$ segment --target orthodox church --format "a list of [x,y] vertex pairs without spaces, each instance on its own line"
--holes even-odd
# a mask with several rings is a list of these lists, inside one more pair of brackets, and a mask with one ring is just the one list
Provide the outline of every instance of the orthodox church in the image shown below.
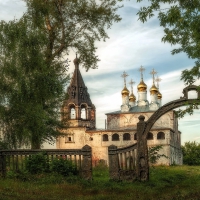
[[[106,113],[107,119],[107,123],[104,130],[96,129],[96,109],[90,98],[90,96],[79,69],[79,59],[75,57],[74,61],[75,69],[69,86],[67,90],[67,94],[68,98],[64,101],[61,109],[63,114],[61,120],[66,120],[69,128],[61,130],[64,136],[57,138],[56,145],[57,149],[74,149],[81,148],[86,144],[92,147],[92,156],[93,164],[103,161],[108,164],[108,146],[115,145],[119,148],[131,145],[137,142],[137,138],[136,133],[137,129],[138,117],[141,115],[145,116],[145,121],[149,119],[152,114],[160,107],[161,107],[162,95],[159,90],[159,78],[155,79],[156,72],[152,70],[153,83],[150,89],[150,103],[147,99],[147,86],[143,79],[143,74],[144,68],[140,67],[141,77],[141,82],[137,85],[138,97],[137,102],[135,96],[133,93],[133,83],[132,79],[130,83],[131,87],[131,92],[127,89],[126,82],[126,78],[128,75],[124,72],[121,77],[124,78],[124,87],[121,93],[122,103],[120,110],[109,113]],[[181,133],[178,129],[178,120],[175,115],[174,111],[170,111],[160,118],[159,118],[152,128],[147,137],[148,147],[159,145],[163,146],[159,153],[167,155],[167,158],[163,157],[158,162],[158,164],[170,165],[173,164],[182,164],[181,139]],[[158,83],[156,87],[155,81]]]

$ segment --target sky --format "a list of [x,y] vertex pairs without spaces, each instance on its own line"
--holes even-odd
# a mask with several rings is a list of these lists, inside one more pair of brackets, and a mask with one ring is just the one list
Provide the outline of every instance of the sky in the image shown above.
[[[143,4],[136,3],[136,0],[124,1],[123,4],[124,6],[118,10],[118,14],[123,18],[120,22],[113,25],[108,31],[109,38],[105,42],[101,41],[96,43],[97,49],[97,54],[101,60],[98,64],[98,69],[92,69],[87,72],[80,65],[80,69],[84,80],[90,94],[91,99],[96,108],[96,112],[97,128],[104,128],[105,126],[106,113],[119,110],[122,103],[121,96],[121,91],[123,88],[123,80],[120,75],[125,71],[129,75],[127,78],[127,86],[130,91],[130,85],[128,84],[132,78],[135,83],[134,88],[134,93],[137,99],[137,86],[140,81],[140,74],[139,69],[141,65],[145,68],[144,77],[144,81],[147,85],[148,96],[148,100],[150,100],[149,90],[152,85],[152,79],[150,72],[153,68],[158,72],[158,76],[163,80],[160,83],[160,91],[162,94],[162,104],[178,99],[182,96],[182,89],[187,86],[180,80],[181,72],[185,69],[190,69],[194,64],[194,60],[188,59],[186,54],[183,53],[175,55],[171,55],[172,48],[174,47],[169,44],[161,42],[163,35],[163,28],[159,26],[159,22],[156,17],[153,18],[144,24],[138,20],[138,16],[136,15],[141,6],[149,5],[147,0]],[[189,141],[195,141],[200,142],[200,111],[196,110],[192,116],[188,115],[179,120],[179,129],[182,133],[182,144]],[[8,21],[14,19],[14,18],[19,19],[26,10],[25,4],[20,0],[0,0],[0,20]],[[69,73],[72,74],[74,69],[73,62],[70,63]],[[72,62],[75,57],[75,53],[71,52],[69,58]],[[199,86],[200,82],[198,79],[195,83]],[[191,92],[191,99],[194,95]]]

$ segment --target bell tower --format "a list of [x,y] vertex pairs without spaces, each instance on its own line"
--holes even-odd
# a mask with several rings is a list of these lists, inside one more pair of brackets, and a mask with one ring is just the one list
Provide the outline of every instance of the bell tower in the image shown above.
[[80,60],[76,57],[73,62],[74,62],[75,68],[70,84],[67,89],[67,93],[66,97],[67,97],[63,104],[62,109],[62,119],[60,120],[65,120],[69,123],[69,127],[85,127],[88,129],[94,129],[96,125],[96,109],[90,98],[90,96],[88,92],[79,69],[79,66]]

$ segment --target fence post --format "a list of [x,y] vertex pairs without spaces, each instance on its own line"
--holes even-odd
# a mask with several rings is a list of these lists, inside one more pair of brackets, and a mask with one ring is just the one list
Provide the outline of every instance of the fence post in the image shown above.
[[1,150],[0,153],[0,173],[2,177],[5,177],[6,175],[6,159],[5,154],[4,156]]
[[136,165],[136,169],[137,179],[141,181],[148,181],[149,179],[149,171],[148,156],[147,139],[145,135],[144,134],[143,135],[146,123],[145,120],[144,122],[145,117],[141,115],[137,118],[139,118],[139,122],[137,124],[137,150]]
[[113,180],[119,180],[119,163],[118,159],[117,146],[113,145],[111,145],[108,147],[109,163],[109,171],[110,179]]
[[92,180],[92,148],[90,146],[86,145],[82,148],[83,159],[82,162],[81,173],[81,177],[86,180]]

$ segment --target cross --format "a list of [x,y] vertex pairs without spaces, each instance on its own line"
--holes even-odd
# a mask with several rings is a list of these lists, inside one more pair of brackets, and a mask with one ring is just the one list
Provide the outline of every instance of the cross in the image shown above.
[[133,85],[136,83],[131,79],[132,80],[128,83],[131,85],[131,90],[133,94]]
[[122,75],[121,76],[123,79],[124,77],[124,84],[126,87],[126,77],[129,75],[124,71]]
[[158,77],[154,80],[157,82],[157,88],[159,88],[159,83],[162,79],[157,76]]
[[150,73],[151,75],[152,73],[153,79],[153,84],[155,81],[155,76],[154,75],[158,73],[153,69]]
[[145,71],[145,67],[144,69],[142,65],[139,69],[139,70],[141,73],[141,78],[143,81],[143,71]]

